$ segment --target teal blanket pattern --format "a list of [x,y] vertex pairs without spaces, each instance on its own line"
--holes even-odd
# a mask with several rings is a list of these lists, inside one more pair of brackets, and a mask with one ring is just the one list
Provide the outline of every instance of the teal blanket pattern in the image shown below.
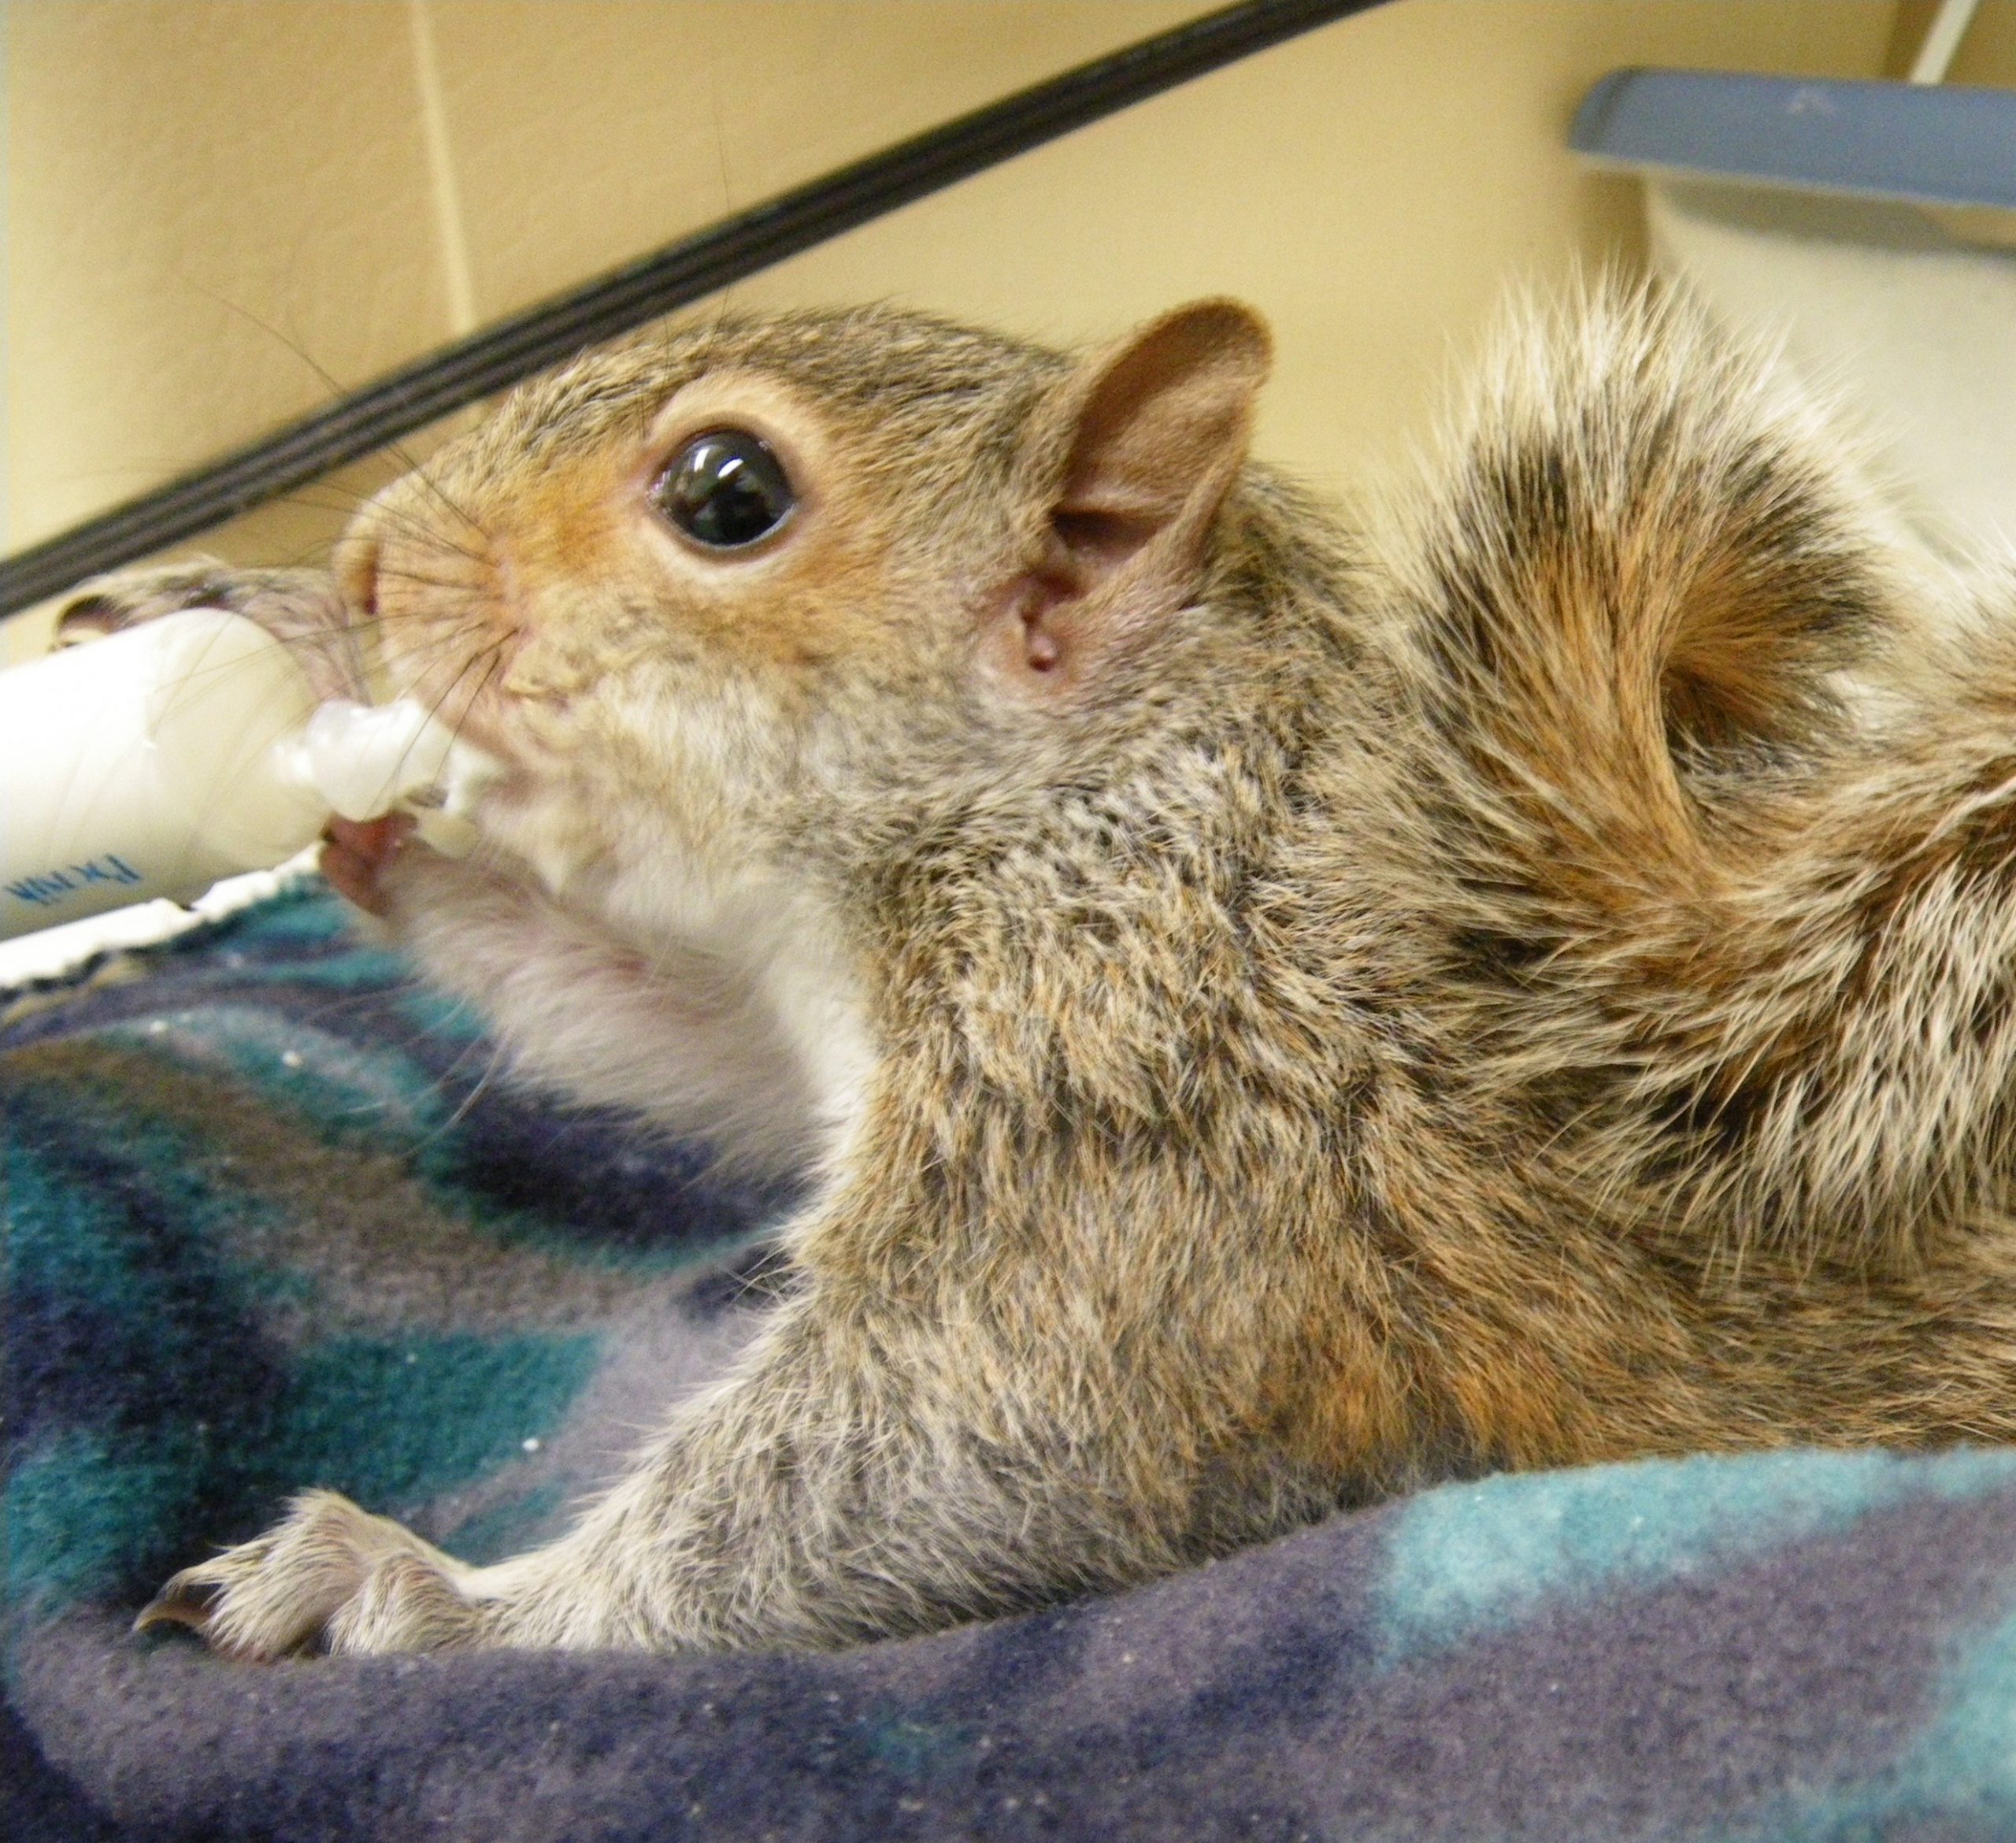
[[1781,1453],[1452,1482],[1140,1589],[1030,1616],[830,1656],[472,1656],[226,1666],[183,1637],[130,1636],[132,1613],[172,1570],[261,1528],[295,1488],[332,1485],[478,1561],[542,1539],[676,1399],[718,1372],[760,1322],[775,1264],[764,1240],[791,1199],[711,1181],[689,1151],[512,1087],[472,1020],[417,988],[396,958],[348,934],[339,904],[313,884],[164,949],[110,961],[68,987],[0,999],[0,1207],[5,1209],[6,1714],[0,1720],[0,1836],[9,1839],[1699,1839],[1706,1843],[2016,1837],[2016,1453]]

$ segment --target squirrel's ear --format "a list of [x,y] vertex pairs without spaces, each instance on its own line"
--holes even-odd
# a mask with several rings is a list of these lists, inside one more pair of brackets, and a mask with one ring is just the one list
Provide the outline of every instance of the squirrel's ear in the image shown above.
[[1229,300],[1208,300],[1174,310],[1084,369],[1070,392],[1075,413],[1062,486],[1052,517],[1065,549],[1084,550],[1088,566],[1125,557],[1158,538],[1180,535],[1193,554],[1246,451],[1253,401],[1269,368],[1272,344],[1264,325],[1251,310]]
[[1212,521],[1246,454],[1254,399],[1270,365],[1271,339],[1254,311],[1233,301],[1213,299],[1173,310],[1113,350],[1089,361],[1062,387],[1038,432],[1054,469],[1043,559],[1015,602],[1021,666],[1061,680],[1081,677],[1095,655],[1193,593]]

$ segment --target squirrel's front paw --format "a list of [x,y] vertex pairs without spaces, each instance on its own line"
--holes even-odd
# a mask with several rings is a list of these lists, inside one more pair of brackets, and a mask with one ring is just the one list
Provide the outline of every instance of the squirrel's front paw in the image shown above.
[[370,1515],[335,1493],[316,1490],[294,1500],[284,1519],[265,1534],[174,1575],[135,1621],[136,1630],[165,1622],[188,1625],[220,1654],[236,1659],[261,1662],[308,1652],[357,1653],[442,1649],[477,1642],[484,1626],[482,1606],[458,1584],[474,1573],[389,1519]]
[[318,866],[330,884],[354,905],[381,918],[389,915],[391,904],[382,881],[413,830],[413,821],[406,815],[394,814],[360,823],[334,818],[325,829]]

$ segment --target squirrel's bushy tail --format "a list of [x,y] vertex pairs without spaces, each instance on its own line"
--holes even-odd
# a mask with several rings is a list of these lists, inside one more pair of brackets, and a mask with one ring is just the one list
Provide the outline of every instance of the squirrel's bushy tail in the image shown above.
[[1516,316],[1402,548],[1395,576],[1425,713],[1446,755],[1447,784],[1518,882],[1541,871],[1555,893],[1584,904],[1700,892],[1716,875],[1713,828],[1704,825],[1702,790],[1777,769],[1830,734],[1840,718],[1840,674],[1868,649],[1897,599],[1882,527],[1836,435],[1774,372],[1768,356],[1726,336],[1687,298],[1606,284],[1558,314],[1529,308]]

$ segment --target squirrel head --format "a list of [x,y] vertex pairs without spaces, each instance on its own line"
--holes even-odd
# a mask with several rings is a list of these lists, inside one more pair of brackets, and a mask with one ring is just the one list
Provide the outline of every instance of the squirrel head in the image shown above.
[[[713,321],[592,354],[517,392],[488,422],[381,494],[352,526],[337,571],[358,625],[378,637],[388,679],[427,698],[512,766],[521,818],[544,807],[543,837],[527,854],[562,881],[598,855],[644,850],[641,825],[687,860],[803,849],[808,830],[839,821],[906,823],[887,803],[931,783],[994,788],[1042,760],[1110,741],[1114,711],[1130,703],[1209,577],[1221,515],[1244,460],[1254,400],[1269,365],[1269,336],[1250,309],[1214,299],[1174,310],[1116,346],[1077,362],[1036,347],[888,308]],[[836,789],[865,799],[880,786],[882,810],[836,814]]]

